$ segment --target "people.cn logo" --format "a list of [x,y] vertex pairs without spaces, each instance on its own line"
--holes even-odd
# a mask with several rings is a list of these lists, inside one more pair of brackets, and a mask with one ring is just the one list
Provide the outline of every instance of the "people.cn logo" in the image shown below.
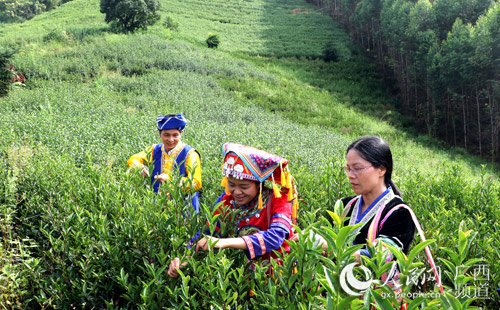
[[362,271],[363,269],[365,281],[361,281],[357,279],[354,275],[354,267],[358,264],[352,263],[344,267],[340,275],[340,284],[343,290],[348,294],[352,296],[359,296],[363,294],[371,285],[373,281],[372,274],[370,270],[366,267],[361,265],[359,267]]

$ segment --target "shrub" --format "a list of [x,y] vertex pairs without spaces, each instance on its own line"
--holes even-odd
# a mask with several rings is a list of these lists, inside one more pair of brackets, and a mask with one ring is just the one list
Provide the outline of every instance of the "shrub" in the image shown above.
[[210,48],[217,48],[220,43],[220,39],[218,35],[219,34],[214,33],[210,33],[209,32],[208,37],[206,40],[207,46]]
[[329,62],[337,62],[338,60],[339,54],[336,47],[335,46],[332,42],[328,43],[327,43],[324,48],[322,54],[324,61]]
[[52,41],[63,42],[69,39],[68,35],[67,35],[66,31],[61,31],[53,29],[52,31],[51,31],[43,37],[43,42],[48,42]]
[[147,26],[153,25],[161,16],[156,12],[159,10],[160,5],[158,0],[100,0],[100,12],[105,14],[105,21],[108,23],[115,21],[119,30],[125,32],[132,32],[138,29],[147,29]]
[[7,95],[11,81],[12,77],[12,73],[10,69],[9,68],[9,62],[12,56],[14,55],[15,51],[9,50],[0,50],[0,97]]
[[163,24],[165,27],[171,30],[177,30],[179,25],[180,24],[171,17],[172,16],[167,16]]

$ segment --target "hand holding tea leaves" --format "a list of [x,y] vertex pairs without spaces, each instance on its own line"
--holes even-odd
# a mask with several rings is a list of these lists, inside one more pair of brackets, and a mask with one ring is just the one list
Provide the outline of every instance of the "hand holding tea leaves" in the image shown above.
[[[218,238],[210,236],[206,236],[198,241],[196,247],[195,251],[197,252],[201,250],[204,251],[209,251],[214,248],[220,249],[229,248],[247,250],[247,246],[245,242],[242,238]],[[178,270],[182,267],[186,266],[188,262],[181,263],[181,260],[177,257],[171,261],[169,266],[168,275],[173,278],[178,278],[179,274]]]
[[157,181],[162,183],[167,181],[170,180],[170,175],[165,173],[161,173],[163,174],[157,175],[154,177]]
[[177,278],[179,276],[179,272],[180,268],[186,266],[187,264],[187,262],[185,262],[181,263],[180,258],[176,257],[171,262],[169,266],[168,275],[169,276],[173,278]]

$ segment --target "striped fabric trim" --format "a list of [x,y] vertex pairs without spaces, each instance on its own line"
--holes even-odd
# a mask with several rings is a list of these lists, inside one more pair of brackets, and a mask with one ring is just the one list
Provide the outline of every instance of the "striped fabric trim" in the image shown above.
[[266,248],[264,240],[262,234],[258,233],[254,235],[257,237],[257,238],[259,242],[261,249],[261,255],[264,255],[266,252]]
[[257,175],[260,182],[261,182],[268,178],[271,174],[276,168],[279,164],[280,163],[276,163],[270,166],[265,170],[261,170],[260,167],[255,164],[251,157],[245,154],[239,152],[235,152],[242,160],[249,169]]
[[385,222],[390,216],[393,212],[401,208],[392,208],[386,215],[382,220],[379,225],[379,230],[381,230],[383,225]]
[[[425,252],[434,274],[436,281],[439,286],[440,292],[442,294],[444,294],[444,290],[442,285],[440,276],[438,273],[437,268],[431,253],[429,246],[425,246]],[[402,204],[393,208],[393,210],[400,208],[404,208],[408,210],[409,211],[415,226],[421,238],[421,242],[426,241],[426,239],[421,226],[415,214],[412,209],[408,206],[404,204]]]
[[[378,200],[374,206],[370,206],[371,208],[368,213],[363,216],[359,223],[363,223],[365,224],[373,218],[372,224],[379,221],[381,214],[385,207],[386,203],[393,199],[395,195],[390,187],[386,191],[385,196],[377,198]],[[354,225],[356,221],[356,218],[361,208],[361,198],[357,202],[353,211],[349,225]],[[369,225],[368,238],[371,241],[375,240],[377,232],[374,229],[373,225]],[[354,230],[350,235],[355,235],[365,226],[363,225]]]
[[284,230],[285,230],[289,235],[291,230],[290,227],[282,223],[278,222],[274,222],[269,226],[270,230],[272,228],[278,228],[278,227]]
[[290,226],[292,226],[292,222],[290,218],[285,215],[281,213],[277,213],[273,214],[271,222],[275,221],[273,220],[275,219],[279,219],[277,218],[285,220]]
[[274,223],[283,225],[287,228],[288,232],[291,228],[292,227],[289,222],[286,221],[280,218],[276,218],[272,220],[271,223],[272,224]]
[[390,238],[391,241],[396,242],[397,242],[397,248],[398,246],[401,250],[404,246],[403,243],[396,237],[390,237],[385,235],[379,234],[379,238]]
[[250,259],[256,258],[255,257],[255,252],[252,241],[251,240],[249,236],[244,236],[242,237],[246,244],[250,255]]

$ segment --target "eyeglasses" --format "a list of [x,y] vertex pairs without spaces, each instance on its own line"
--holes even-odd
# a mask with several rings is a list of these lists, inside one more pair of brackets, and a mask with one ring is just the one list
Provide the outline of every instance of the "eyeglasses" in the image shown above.
[[373,166],[369,166],[358,168],[351,168],[348,166],[344,166],[343,169],[347,176],[351,172],[355,175],[359,175],[362,171]]

